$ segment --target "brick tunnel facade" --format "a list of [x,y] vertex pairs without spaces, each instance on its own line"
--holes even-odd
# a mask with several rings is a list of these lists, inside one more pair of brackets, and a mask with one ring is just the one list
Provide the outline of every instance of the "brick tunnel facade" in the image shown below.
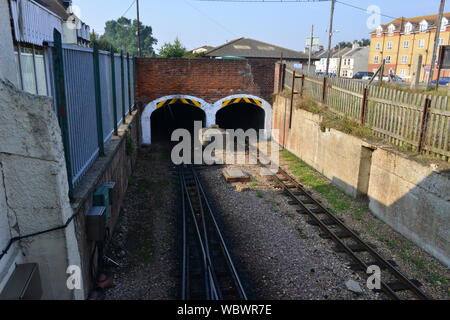
[[[138,58],[136,64],[136,75],[137,97],[142,110],[142,144],[151,144],[159,128],[155,132],[155,126],[167,121],[163,115],[159,116],[162,107],[171,104],[170,116],[174,117],[173,112],[177,103],[188,103],[202,109],[205,115],[205,123],[207,127],[217,123],[216,119],[220,110],[220,123],[225,124],[230,123],[230,119],[241,117],[248,120],[249,125],[254,124],[259,129],[264,129],[266,137],[270,136],[272,121],[272,99],[274,91],[275,61],[268,59],[226,59],[222,60],[214,59],[148,58]],[[252,101],[257,108],[248,108]],[[256,121],[252,118],[261,117]],[[223,129],[230,129],[233,127],[227,127]],[[240,103],[243,108],[238,108]],[[157,121],[153,118],[159,117]]]
[[137,71],[137,95],[140,103],[145,105],[152,101],[161,97],[178,94],[197,97],[211,103],[228,96],[239,94],[247,94],[260,97],[271,103],[274,90],[275,61],[266,59],[230,60],[207,59],[151,58],[139,58],[136,63]]

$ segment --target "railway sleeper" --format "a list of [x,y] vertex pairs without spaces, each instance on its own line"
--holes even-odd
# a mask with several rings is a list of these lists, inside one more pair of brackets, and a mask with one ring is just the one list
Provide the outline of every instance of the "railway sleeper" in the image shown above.
[[[334,219],[330,218],[326,218],[320,221],[322,222],[322,223],[328,226],[336,225],[338,224]],[[319,224],[316,220],[312,219],[310,219],[306,222],[309,224],[315,226],[319,226]],[[343,223],[345,222],[341,219],[337,219],[339,220]]]
[[[395,281],[393,282],[387,283],[387,286],[391,288],[394,292],[398,292],[410,290],[412,289],[401,281]],[[422,287],[422,283],[419,281],[414,279],[410,279],[411,282],[417,287]],[[374,289],[373,291],[378,293],[382,292],[382,290]]]
[[[347,246],[351,251],[355,253],[368,251],[367,248],[358,244],[349,244],[351,245],[347,245]],[[343,246],[339,245],[333,247],[333,251],[337,252],[338,253],[347,253]],[[369,246],[373,249],[375,249],[375,246],[369,244]]]
[[[374,262],[369,262],[365,264],[368,266],[377,266],[382,270],[386,270],[387,266],[386,268],[385,264],[373,261]],[[352,271],[367,271],[363,269],[359,264],[350,264],[349,266]],[[391,260],[388,260],[389,263],[394,267],[398,267],[398,266],[395,261]]]
[[[352,237],[352,234],[350,232],[346,231],[337,231],[333,233],[337,236],[337,237],[341,239],[350,238]],[[324,239],[330,239],[332,238],[330,234],[326,233],[321,233],[319,236]]]
[[[323,209],[319,208],[314,208],[310,209],[311,212],[315,214],[324,214],[326,213]],[[302,208],[303,209],[297,210],[297,213],[304,215],[307,215],[308,213],[308,211]]]

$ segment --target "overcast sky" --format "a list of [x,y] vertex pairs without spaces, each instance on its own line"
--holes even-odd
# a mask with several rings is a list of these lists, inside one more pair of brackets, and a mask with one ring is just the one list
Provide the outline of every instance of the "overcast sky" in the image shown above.
[[[327,30],[329,23],[330,1],[317,1],[304,3],[264,3],[208,2],[192,0],[140,0],[141,14],[141,19],[144,24],[151,26],[158,41],[157,49],[165,42],[172,42],[177,36],[187,48],[191,49],[205,45],[217,46],[230,40],[241,37],[248,37],[296,50],[304,50],[305,43],[311,29],[311,24],[315,25],[316,33],[322,44],[327,44]],[[335,34],[334,43],[341,41],[350,41],[368,37],[369,30],[367,23],[369,16],[367,12],[342,4],[344,3],[366,9],[374,4],[380,8],[383,15],[394,17],[412,17],[437,13],[440,0],[339,0],[336,6],[336,11],[334,29],[340,31]],[[74,4],[80,7],[82,20],[91,26],[97,32],[102,33],[107,20],[116,19],[124,14],[134,1],[130,0],[73,0]],[[135,19],[136,9],[134,4],[124,16]],[[386,23],[393,19],[387,17],[381,17],[381,22]],[[450,1],[448,1],[446,11],[450,11]]]

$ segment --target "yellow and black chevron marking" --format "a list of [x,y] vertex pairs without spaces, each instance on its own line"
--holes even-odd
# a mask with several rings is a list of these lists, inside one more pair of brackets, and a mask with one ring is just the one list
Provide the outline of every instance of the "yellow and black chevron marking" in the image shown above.
[[248,103],[256,105],[260,107],[262,107],[263,103],[262,101],[256,99],[250,98],[237,98],[233,99],[227,100],[222,103],[222,107],[226,107],[233,104],[242,103]]
[[181,103],[197,107],[201,107],[201,103],[197,101],[192,99],[182,98],[175,98],[171,99],[165,100],[162,101],[157,104],[157,108],[160,108],[165,106],[170,105],[177,103]]

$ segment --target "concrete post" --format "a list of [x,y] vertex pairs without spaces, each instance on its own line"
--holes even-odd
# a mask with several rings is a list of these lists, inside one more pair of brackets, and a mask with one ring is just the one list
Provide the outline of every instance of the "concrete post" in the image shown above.
[[412,70],[415,70],[412,76],[411,89],[415,89],[418,85],[420,80],[421,71],[423,59],[423,56],[419,54],[419,55],[416,56],[415,60],[414,69]]

